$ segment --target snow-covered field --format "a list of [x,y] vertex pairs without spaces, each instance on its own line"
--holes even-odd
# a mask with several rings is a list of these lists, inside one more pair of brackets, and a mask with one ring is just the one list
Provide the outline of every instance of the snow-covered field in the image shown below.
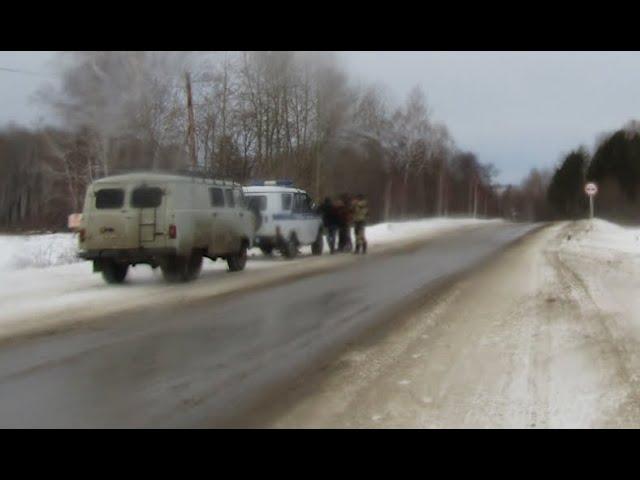
[[[171,298],[184,301],[202,295],[225,293],[264,281],[269,271],[284,276],[302,271],[310,266],[350,257],[324,255],[320,258],[310,258],[310,247],[301,248],[301,257],[291,262],[278,257],[266,258],[256,249],[252,250],[245,272],[229,275],[225,262],[204,260],[202,276],[197,281],[184,285],[166,285],[160,272],[142,264],[130,270],[125,285],[106,285],[99,274],[92,273],[91,263],[76,258],[76,239],[74,234],[48,234],[43,235],[14,236],[0,235],[0,337],[22,330],[30,330],[56,325],[62,317],[71,318],[77,313],[106,313],[127,307],[140,307],[149,302],[149,298]],[[485,220],[465,218],[436,218],[414,221],[386,223],[371,226],[366,230],[371,252],[402,242],[433,236],[458,229],[502,220]]]

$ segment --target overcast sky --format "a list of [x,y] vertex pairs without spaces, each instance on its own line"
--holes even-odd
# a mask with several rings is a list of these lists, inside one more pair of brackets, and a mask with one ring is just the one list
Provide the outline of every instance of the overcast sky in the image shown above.
[[[387,86],[393,101],[400,103],[415,84],[422,85],[435,120],[446,123],[460,147],[476,151],[481,161],[494,163],[501,172],[498,180],[502,182],[517,182],[534,166],[553,166],[562,154],[582,144],[592,148],[596,134],[620,127],[632,118],[640,118],[640,54],[633,52],[614,53],[510,52],[339,52],[339,56],[352,76],[363,81]],[[40,108],[28,99],[53,72],[51,52],[0,52],[0,127],[11,121],[32,126],[43,114]],[[41,75],[7,72],[6,68],[33,72]]]

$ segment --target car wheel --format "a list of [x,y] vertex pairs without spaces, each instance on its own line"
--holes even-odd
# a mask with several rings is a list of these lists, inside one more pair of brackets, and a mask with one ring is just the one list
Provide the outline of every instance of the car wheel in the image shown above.
[[114,261],[108,261],[103,264],[102,269],[102,275],[105,281],[110,284],[122,284],[127,274],[129,265],[125,264],[118,263]]
[[198,252],[193,252],[191,256],[186,263],[186,272],[187,280],[193,280],[197,278],[200,274],[202,267],[203,258],[202,253]]
[[320,255],[323,253],[324,241],[322,230],[319,230],[315,241],[311,246],[313,255]]
[[241,247],[240,252],[234,255],[227,257],[228,269],[232,272],[240,271],[244,269],[246,265],[247,259],[247,246],[244,242]]
[[174,283],[186,282],[189,278],[187,261],[184,257],[178,256],[168,256],[163,261],[161,265],[161,270],[164,278],[167,282]]
[[283,256],[288,259],[293,259],[297,256],[298,252],[298,242],[297,238],[294,233],[288,241],[284,241],[281,250]]
[[261,246],[260,249],[265,256],[269,256],[273,255],[273,246],[269,245],[267,246]]

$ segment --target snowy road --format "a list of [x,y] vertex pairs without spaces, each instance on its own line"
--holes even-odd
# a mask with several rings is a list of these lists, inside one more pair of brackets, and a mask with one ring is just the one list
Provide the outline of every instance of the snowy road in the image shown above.
[[532,229],[531,225],[511,225],[497,223],[436,237],[426,244],[414,244],[399,252],[351,258],[340,265],[331,265],[332,258],[316,260],[329,268],[309,276],[295,276],[289,271],[289,281],[220,296],[197,296],[198,284],[186,290],[169,287],[155,287],[150,293],[165,301],[154,308],[148,298],[135,309],[108,310],[94,321],[29,337],[5,340],[0,345],[0,426],[194,426],[226,424],[237,413],[273,391],[280,391],[286,383],[374,325],[388,324],[398,318],[398,310],[421,298],[426,290],[437,287],[438,281],[473,266]]
[[[228,274],[226,262],[205,260],[201,278],[186,285],[166,285],[159,270],[142,265],[130,269],[125,285],[106,285],[99,274],[93,274],[90,262],[80,262],[75,257],[77,241],[70,233],[26,236],[0,236],[0,340],[31,332],[40,333],[45,330],[66,328],[70,325],[92,322],[95,318],[134,308],[144,309],[150,303],[172,304],[178,302],[190,302],[254,288],[263,284],[330,269],[356,260],[347,256],[331,256],[311,257],[310,247],[303,247],[301,258],[291,261],[280,257],[264,258],[257,249],[252,249],[246,271]],[[468,218],[434,218],[419,220],[378,224],[367,228],[371,254],[394,249],[452,231],[462,231],[482,225],[501,225],[501,220],[484,220]]]
[[482,269],[428,299],[422,307],[393,328],[364,337],[319,370],[290,386],[267,411],[264,407],[250,420],[252,424],[282,427],[306,426],[332,427],[640,427],[640,299],[637,293],[640,287],[640,232],[597,221],[555,225],[529,236]]

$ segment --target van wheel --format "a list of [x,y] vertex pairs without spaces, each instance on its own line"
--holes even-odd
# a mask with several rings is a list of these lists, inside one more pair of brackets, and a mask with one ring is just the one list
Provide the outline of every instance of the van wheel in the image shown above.
[[281,252],[284,257],[288,259],[293,259],[297,256],[298,252],[298,241],[296,236],[293,233],[288,241],[283,241],[281,248]]
[[200,274],[202,268],[203,258],[202,253],[198,252],[193,252],[187,262],[187,280],[193,280],[197,278]]
[[129,265],[125,264],[118,263],[114,261],[106,261],[102,266],[102,275],[105,281],[110,284],[122,284],[127,274]]
[[324,240],[321,228],[318,232],[316,239],[314,242],[311,247],[312,249],[312,254],[315,255],[319,255],[323,254]]
[[203,257],[201,252],[193,252],[188,258],[177,256],[170,256],[165,258],[161,264],[162,274],[166,281],[174,283],[190,281],[198,277],[201,271]]
[[245,268],[247,260],[247,247],[246,243],[243,243],[239,253],[232,255],[227,257],[228,270],[232,272],[241,271]]
[[181,282],[186,280],[185,269],[186,271],[186,263],[182,257],[174,256],[169,256],[162,260],[161,267],[160,267],[165,280],[172,283]]

